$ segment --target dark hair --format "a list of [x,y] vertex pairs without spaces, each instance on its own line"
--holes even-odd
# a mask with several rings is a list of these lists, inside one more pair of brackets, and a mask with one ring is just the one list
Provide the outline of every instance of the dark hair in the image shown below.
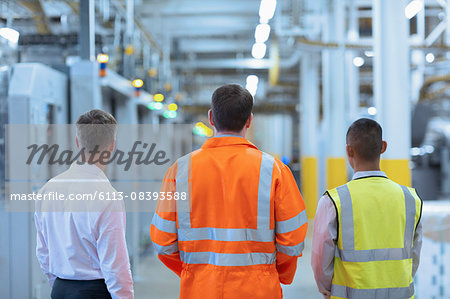
[[99,150],[103,150],[112,144],[115,138],[117,127],[117,123],[114,117],[106,111],[94,109],[80,115],[76,122],[76,127],[77,135],[80,146],[85,148],[89,151],[93,150],[97,145]]
[[362,118],[355,121],[349,128],[346,136],[347,144],[352,146],[358,157],[366,161],[373,161],[379,158],[382,148],[382,129],[380,125],[375,121],[367,118]]
[[225,131],[238,132],[242,130],[251,114],[253,105],[253,98],[248,90],[237,84],[228,84],[220,87],[215,90],[212,96],[212,102],[211,106],[212,110],[212,116],[215,128],[219,131]]

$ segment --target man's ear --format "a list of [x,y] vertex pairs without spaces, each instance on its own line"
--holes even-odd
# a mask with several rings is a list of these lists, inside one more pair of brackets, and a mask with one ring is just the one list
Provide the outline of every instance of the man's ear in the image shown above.
[[382,141],[382,147],[380,155],[381,154],[382,154],[386,151],[387,147],[387,142],[386,141]]
[[246,128],[249,128],[252,122],[253,118],[253,113],[251,113],[246,123]]
[[213,110],[209,109],[208,114],[209,123],[214,127],[214,121],[212,115],[212,111]]
[[77,135],[75,138],[77,149],[79,149],[80,148],[79,143]]
[[346,145],[346,153],[349,158],[353,158],[355,153],[354,152],[353,148],[349,145]]
[[112,152],[114,151],[116,139],[115,138],[110,146],[109,151]]

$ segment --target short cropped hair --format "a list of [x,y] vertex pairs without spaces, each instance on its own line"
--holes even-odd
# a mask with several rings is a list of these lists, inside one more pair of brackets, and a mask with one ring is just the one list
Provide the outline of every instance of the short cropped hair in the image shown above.
[[76,122],[76,132],[79,144],[81,148],[84,148],[88,151],[93,151],[96,147],[99,151],[107,149],[112,144],[115,139],[117,128],[117,123],[115,118],[108,112],[101,110],[94,109],[80,115]]
[[228,84],[220,87],[215,90],[212,96],[212,102],[211,106],[212,110],[212,116],[215,128],[219,131],[223,131],[240,132],[244,127],[251,114],[253,106],[253,98],[248,90],[237,84]]
[[382,129],[380,125],[375,121],[367,118],[362,118],[355,121],[349,128],[346,135],[347,145],[351,145],[358,157],[366,161],[373,161],[379,158],[381,153],[382,147]]

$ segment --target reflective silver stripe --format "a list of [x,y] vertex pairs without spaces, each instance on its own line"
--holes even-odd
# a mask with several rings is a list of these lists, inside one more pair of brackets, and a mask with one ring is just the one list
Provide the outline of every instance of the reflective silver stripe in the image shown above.
[[347,185],[343,185],[336,189],[338,193],[341,204],[341,216],[340,218],[342,226],[342,239],[343,249],[346,251],[355,251],[354,232],[354,228],[353,213],[351,196]]
[[205,252],[188,252],[180,251],[180,257],[183,262],[190,264],[210,264],[220,266],[246,266],[262,264],[273,264],[275,261],[276,253],[263,253],[255,252],[247,253],[231,254],[227,253]]
[[299,228],[308,222],[306,213],[306,209],[292,218],[287,220],[281,221],[277,221],[275,224],[276,233],[278,234],[287,233],[295,230]]
[[154,245],[155,249],[159,255],[169,255],[178,251],[178,243],[175,243],[171,245],[166,246],[162,246],[157,244],[153,242],[153,247]]
[[252,229],[232,229],[218,228],[204,227],[202,228],[178,229],[178,235],[179,241],[205,240],[226,241],[249,241],[270,242],[274,241],[274,230]]
[[294,246],[286,246],[278,244],[276,244],[277,251],[278,251],[290,256],[300,256],[304,248],[304,244],[303,242],[299,244]]
[[412,257],[411,253],[412,251],[405,248],[388,248],[384,249],[362,250],[341,250],[335,246],[335,256],[340,258],[342,261],[355,262],[385,261],[390,260],[399,260],[408,259]]
[[158,229],[165,232],[170,233],[176,233],[177,231],[176,221],[172,221],[161,218],[157,213],[155,213],[152,220],[152,224]]
[[190,228],[191,226],[190,218],[189,189],[189,184],[188,180],[189,176],[189,162],[191,154],[189,154],[182,157],[177,160],[176,190],[178,192],[185,192],[186,196],[186,200],[178,200],[177,203],[178,222],[180,228]]
[[348,287],[340,285],[332,284],[331,292],[332,296],[344,298],[362,298],[366,299],[393,298],[411,298],[414,294],[414,285],[412,282],[408,287],[392,288],[366,289],[355,289]]
[[[183,211],[177,210],[179,223],[178,236],[178,241],[194,241],[203,240],[226,241],[249,241],[270,242],[273,244],[275,237],[274,230],[270,230],[270,199],[274,158],[267,154],[263,153],[261,162],[259,184],[258,188],[257,219],[257,229],[221,228],[204,227],[198,228],[191,228],[190,222],[189,209]],[[275,261],[276,252],[270,253],[260,253],[256,252],[246,253],[232,253],[198,252],[188,252],[180,251],[180,257],[183,262],[191,264],[209,264],[221,266],[244,266],[262,264],[273,264]],[[178,186],[188,191],[189,159],[189,155],[178,160],[177,183],[177,191],[181,191]],[[187,186],[182,186],[184,182]]]
[[403,186],[401,186],[404,193],[405,201],[405,211],[406,221],[405,226],[404,243],[404,247],[408,249],[412,249],[413,238],[415,227],[415,217],[416,211],[415,200],[410,191],[407,187]]
[[272,175],[274,162],[274,158],[268,154],[263,152],[261,162],[259,183],[258,190],[257,229],[270,229],[270,200],[272,180]]

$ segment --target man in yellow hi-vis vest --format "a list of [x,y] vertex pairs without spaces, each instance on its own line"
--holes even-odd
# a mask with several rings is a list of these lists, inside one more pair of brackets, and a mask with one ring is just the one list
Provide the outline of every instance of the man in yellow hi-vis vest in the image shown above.
[[422,238],[421,218],[422,202],[414,189],[402,186],[388,179],[379,167],[380,155],[385,152],[387,145],[382,139],[382,129],[378,123],[369,119],[363,118],[354,122],[348,130],[346,150],[349,162],[355,173],[352,180],[346,184],[326,192],[319,202],[315,218],[312,251],[312,265],[319,290],[326,298],[414,298],[413,278],[418,267]]

